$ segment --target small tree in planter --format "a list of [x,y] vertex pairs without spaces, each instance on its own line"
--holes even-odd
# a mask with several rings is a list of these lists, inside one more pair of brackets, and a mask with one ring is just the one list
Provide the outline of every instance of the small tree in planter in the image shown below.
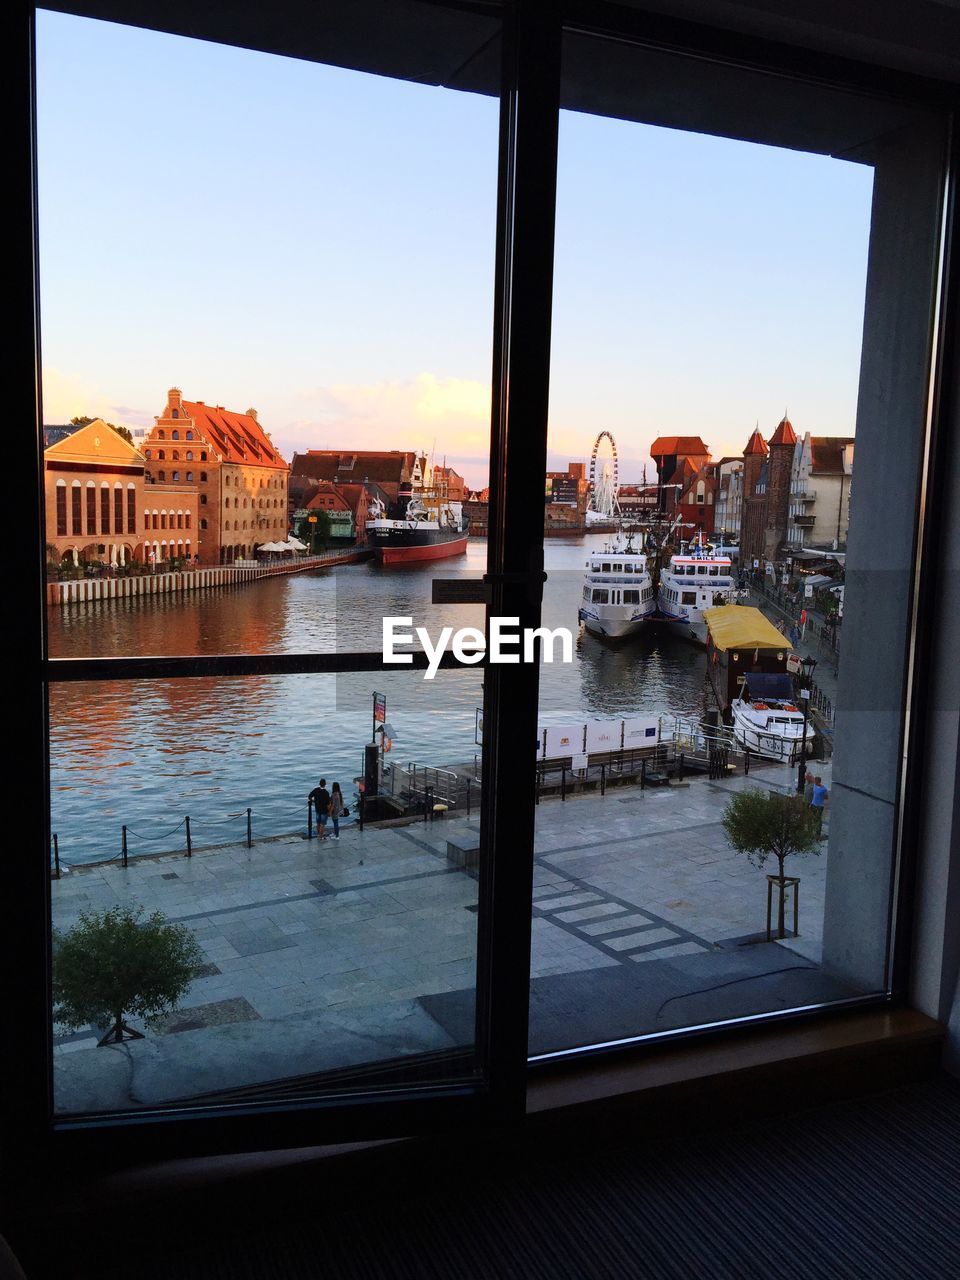
[[782,794],[753,789],[738,793],[732,797],[723,811],[722,824],[729,842],[737,852],[745,854],[754,865],[761,869],[770,857],[776,858],[778,865],[778,938],[785,938],[785,859],[792,854],[801,855],[821,853],[819,817],[798,794]]
[[125,1016],[143,1017],[149,1024],[175,1008],[199,972],[202,962],[202,950],[187,926],[168,923],[162,913],[156,911],[143,920],[143,907],[133,909],[117,906],[100,913],[83,913],[70,931],[54,933],[53,995],[55,1020],[73,1031],[89,1024],[110,1026],[97,1047],[143,1037],[124,1022]]

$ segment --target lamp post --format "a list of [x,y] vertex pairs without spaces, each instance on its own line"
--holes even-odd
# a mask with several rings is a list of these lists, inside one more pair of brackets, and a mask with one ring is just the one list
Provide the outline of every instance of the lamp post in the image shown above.
[[804,790],[807,761],[807,738],[808,712],[813,671],[818,662],[809,655],[801,661],[800,694],[803,705],[803,733],[798,774],[797,793],[802,795]]

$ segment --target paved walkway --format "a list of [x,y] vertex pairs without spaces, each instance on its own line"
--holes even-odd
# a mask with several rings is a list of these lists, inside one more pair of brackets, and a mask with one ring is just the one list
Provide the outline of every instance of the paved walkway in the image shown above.
[[[477,902],[476,874],[449,863],[447,841],[469,848],[480,838],[477,816],[398,826],[345,829],[339,842],[308,841],[300,835],[197,852],[190,860],[178,854],[75,870],[53,885],[54,925],[66,929],[82,911],[133,903],[189,924],[203,948],[207,964],[178,1013],[140,1041],[98,1050],[94,1028],[57,1039],[56,1104],[66,1110],[134,1106],[473,1043]],[[802,877],[800,937],[777,945],[756,941],[765,929],[766,875],[727,847],[719,819],[729,792],[753,786],[789,791],[794,771],[773,765],[736,778],[640,791],[636,786],[542,802],[537,811],[531,998],[531,1051],[535,1053],[770,1008],[785,1007],[838,994],[818,971],[826,854],[787,868]]]

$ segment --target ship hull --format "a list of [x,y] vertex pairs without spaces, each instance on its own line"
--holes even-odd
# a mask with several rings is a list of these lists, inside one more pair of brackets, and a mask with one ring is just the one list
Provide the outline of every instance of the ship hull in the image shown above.
[[410,531],[406,532],[392,532],[385,536],[371,538],[370,545],[379,563],[386,565],[427,562],[465,554],[467,546],[467,534],[461,534],[445,539],[431,531]]

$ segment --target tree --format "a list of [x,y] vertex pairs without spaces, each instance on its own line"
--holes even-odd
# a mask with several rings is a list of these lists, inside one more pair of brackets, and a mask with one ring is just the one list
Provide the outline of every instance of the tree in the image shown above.
[[778,916],[778,938],[785,938],[784,917],[785,888],[784,867],[786,858],[792,854],[804,855],[821,853],[819,817],[798,794],[783,794],[752,789],[734,795],[723,810],[722,823],[728,841],[737,852],[745,854],[754,866],[763,867],[770,856],[777,858],[779,895]]
[[73,1031],[91,1023],[97,1026],[110,1025],[97,1047],[143,1037],[127,1025],[123,1018],[132,1015],[153,1023],[165,1012],[173,1011],[198,974],[202,963],[202,950],[187,925],[169,924],[159,910],[143,920],[143,909],[117,906],[100,913],[81,913],[77,923],[67,932],[54,931],[54,1019]]
[[[111,423],[104,423],[129,443],[133,445],[133,437],[131,432],[128,428]],[[71,425],[80,428],[91,424],[95,419],[85,416],[78,416],[71,419]]]
[[319,549],[325,549],[330,538],[332,528],[329,515],[323,508],[310,513],[317,518],[312,524],[307,518],[302,519],[299,525],[297,536],[302,540],[307,541],[311,551],[315,552]]

